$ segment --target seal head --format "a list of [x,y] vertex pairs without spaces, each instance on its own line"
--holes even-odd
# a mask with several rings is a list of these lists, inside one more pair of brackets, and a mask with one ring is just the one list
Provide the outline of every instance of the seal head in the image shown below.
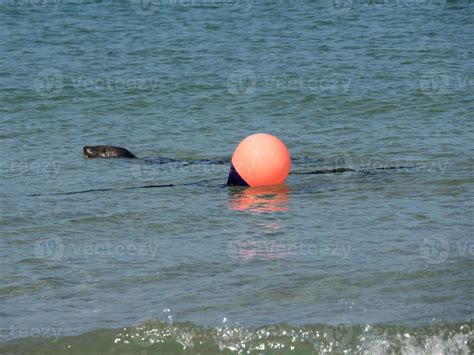
[[114,146],[84,146],[83,151],[87,158],[128,158],[132,159],[137,157],[125,148]]

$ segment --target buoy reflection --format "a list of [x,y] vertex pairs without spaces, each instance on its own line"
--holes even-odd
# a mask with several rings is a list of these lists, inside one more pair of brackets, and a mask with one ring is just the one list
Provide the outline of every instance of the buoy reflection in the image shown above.
[[281,212],[288,211],[289,205],[290,188],[286,185],[279,185],[275,186],[268,186],[250,187],[243,189],[239,188],[238,190],[232,189],[229,198],[229,203],[228,205],[230,209],[238,211],[245,211],[253,213],[262,213]]

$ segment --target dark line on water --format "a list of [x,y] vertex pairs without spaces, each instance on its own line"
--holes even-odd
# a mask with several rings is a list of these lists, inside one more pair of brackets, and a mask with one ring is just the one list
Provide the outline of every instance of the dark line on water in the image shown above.
[[335,169],[326,169],[313,171],[307,172],[294,172],[290,174],[293,175],[304,175],[321,174],[335,173],[350,172],[348,171],[352,172],[356,170],[345,168],[337,168]]
[[318,170],[307,172],[292,172],[291,175],[304,175],[325,174],[339,173],[350,172],[369,172],[375,170],[387,170],[404,169],[408,169],[420,167],[421,166],[397,166],[393,167],[383,167],[367,169],[356,170],[348,168],[342,168],[328,169]]
[[385,170],[402,169],[410,169],[420,167],[422,166],[400,166],[398,167],[384,167],[369,169],[365,169],[368,170]]
[[[72,195],[93,192],[121,191],[136,189],[163,188],[177,187],[184,186],[202,186],[203,183],[209,183],[210,181],[221,180],[220,178],[215,178],[217,179],[206,180],[198,182],[189,183],[185,184],[167,184],[153,185],[137,186],[121,188],[118,189],[110,188],[93,189],[77,191],[57,193],[41,194],[36,194],[26,195],[27,197],[50,196]],[[337,173],[352,172],[369,172],[375,170],[384,170],[407,169],[419,167],[420,166],[400,166],[398,167],[384,167],[361,170],[356,170],[348,168],[344,168],[326,169],[307,172],[295,172],[289,173],[292,175],[304,175],[327,174]],[[224,188],[228,186],[224,184],[218,186]]]
[[[122,191],[129,190],[138,189],[161,188],[166,188],[186,186],[201,186],[205,183],[207,184],[212,181],[223,180],[219,178],[213,179],[195,182],[182,184],[166,184],[152,185],[138,186],[119,188],[110,188],[92,189],[76,191],[68,192],[55,193],[41,194],[36,194],[26,195],[27,197],[48,196],[53,196],[70,195],[87,193],[92,192]],[[222,188],[226,187],[226,184],[216,186]]]
[[[162,185],[150,185],[142,186],[128,187],[117,189],[111,188],[93,189],[77,191],[67,192],[57,193],[43,194],[39,194],[25,195],[29,197],[44,196],[50,196],[69,195],[86,193],[93,192],[119,191],[129,190],[134,189],[155,188],[168,187],[174,187],[179,185],[169,184],[164,184]],[[181,185],[179,186],[185,186],[183,185],[185,184]]]

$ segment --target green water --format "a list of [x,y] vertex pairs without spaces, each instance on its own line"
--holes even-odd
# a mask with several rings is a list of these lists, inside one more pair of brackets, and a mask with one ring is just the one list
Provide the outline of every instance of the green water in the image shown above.
[[[474,7],[471,1],[213,1],[170,2],[160,1],[4,1],[0,3],[0,213],[0,354],[100,353],[141,354],[192,352],[281,353],[469,353],[473,351],[473,293],[474,289],[473,198]],[[294,162],[286,186],[270,189],[224,188],[229,166],[205,163],[201,159],[228,160],[239,141],[255,132],[270,132],[286,142]],[[81,147],[96,144],[123,145],[138,156],[179,158],[189,163],[147,164],[139,160],[85,160]],[[340,167],[353,168],[354,172],[318,175],[300,173]],[[139,188],[148,185],[169,185],[173,187]]]

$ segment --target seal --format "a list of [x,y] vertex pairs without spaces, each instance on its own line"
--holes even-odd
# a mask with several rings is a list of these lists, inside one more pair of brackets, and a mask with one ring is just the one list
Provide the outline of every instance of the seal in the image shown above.
[[142,160],[146,164],[158,164],[175,163],[192,164],[196,163],[207,164],[225,164],[229,162],[225,160],[197,159],[198,160],[178,160],[170,158],[162,157],[148,157],[141,158],[136,156],[127,149],[122,147],[114,146],[109,146],[102,145],[98,146],[83,146],[83,152],[87,158],[124,158]]
[[83,146],[83,152],[87,158],[126,158],[133,159],[138,158],[128,150],[124,148],[116,146]]

